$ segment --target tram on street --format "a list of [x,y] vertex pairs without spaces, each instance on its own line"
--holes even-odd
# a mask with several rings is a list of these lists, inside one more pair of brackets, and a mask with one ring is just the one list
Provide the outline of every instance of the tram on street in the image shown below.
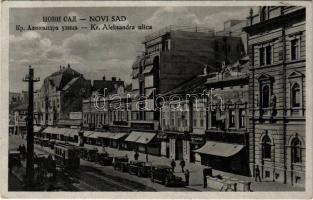
[[74,170],[79,168],[80,164],[80,151],[78,147],[74,145],[61,143],[56,143],[54,146],[54,154],[56,162],[57,167],[61,168],[63,170]]

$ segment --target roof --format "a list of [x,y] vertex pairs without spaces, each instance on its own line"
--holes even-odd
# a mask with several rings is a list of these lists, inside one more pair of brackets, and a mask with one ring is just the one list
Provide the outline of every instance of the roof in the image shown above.
[[48,88],[50,83],[51,84],[54,85],[57,89],[58,90],[63,88],[75,77],[82,77],[82,74],[73,69],[68,65],[68,67],[63,67],[62,69],[60,65],[60,70],[57,71],[53,73],[49,76],[45,78],[43,86],[44,87]]
[[124,81],[120,81],[104,80],[95,80],[93,81],[93,85],[92,87],[93,91],[97,91],[97,90],[106,88],[107,90],[106,92],[110,93],[115,90],[117,90],[118,87],[123,86],[124,86]]
[[64,86],[61,90],[64,91],[68,90],[70,87],[71,89],[71,87],[79,78],[80,77],[76,77],[74,78]]

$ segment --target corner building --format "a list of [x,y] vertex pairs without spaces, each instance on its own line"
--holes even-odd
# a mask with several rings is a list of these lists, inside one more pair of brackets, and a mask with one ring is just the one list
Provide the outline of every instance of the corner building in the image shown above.
[[259,11],[256,15],[251,11],[248,20],[249,25],[243,29],[248,33],[248,51],[251,63],[250,70],[249,90],[250,114],[249,126],[250,130],[250,168],[252,175],[255,175],[255,167],[258,165],[260,169],[262,179],[284,183],[291,184],[295,186],[304,186],[305,180],[305,84],[305,62],[306,58],[305,45],[306,40],[305,21],[305,8],[288,6],[280,7],[260,7]]

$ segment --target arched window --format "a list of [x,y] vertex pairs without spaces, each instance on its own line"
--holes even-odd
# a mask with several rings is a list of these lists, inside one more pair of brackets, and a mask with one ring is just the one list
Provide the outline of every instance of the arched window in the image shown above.
[[266,135],[263,139],[262,143],[263,159],[271,159],[271,152],[272,154],[271,150],[272,144],[271,139],[267,136]]
[[301,146],[301,142],[298,138],[294,138],[296,139],[293,139],[292,144],[291,142],[292,148],[291,146],[292,150],[292,163],[301,163],[302,161],[301,157],[302,158]]
[[270,86],[267,85],[263,86],[262,91],[262,103],[261,101],[262,108],[267,108],[269,107],[269,103],[270,93],[269,87]]
[[300,107],[300,87],[298,83],[295,83],[292,87],[292,91],[291,89],[292,95],[292,107]]

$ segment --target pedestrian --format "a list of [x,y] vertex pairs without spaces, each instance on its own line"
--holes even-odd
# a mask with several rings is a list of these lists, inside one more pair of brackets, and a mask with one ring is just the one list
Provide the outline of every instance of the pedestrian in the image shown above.
[[149,162],[148,156],[148,152],[146,155],[146,162]]
[[139,156],[138,152],[136,151],[134,155],[134,159],[137,160],[138,160]]
[[181,168],[182,172],[184,172],[185,162],[183,158],[180,163]]
[[259,178],[259,182],[261,182],[260,171],[259,167],[257,164],[255,171],[255,179],[256,183]]
[[190,173],[188,169],[186,169],[185,173],[184,171],[185,179],[185,183],[187,187],[189,184]]
[[176,165],[176,163],[173,158],[171,163],[172,171],[173,172],[174,172]]

